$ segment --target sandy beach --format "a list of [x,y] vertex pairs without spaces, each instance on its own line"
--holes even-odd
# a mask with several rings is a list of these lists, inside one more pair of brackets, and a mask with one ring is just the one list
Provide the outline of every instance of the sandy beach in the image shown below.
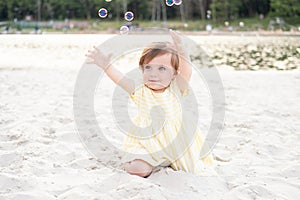
[[[73,109],[73,94],[77,75],[85,60],[85,54],[93,45],[97,45],[114,36],[110,35],[0,35],[0,42],[0,199],[15,200],[49,200],[70,200],[89,199],[93,200],[124,199],[280,199],[288,200],[299,199],[300,193],[300,69],[285,71],[266,70],[262,71],[236,71],[230,68],[220,68],[219,73],[223,83],[225,94],[225,118],[223,131],[213,152],[218,176],[196,176],[190,173],[164,168],[152,174],[147,179],[127,174],[122,170],[120,160],[123,156],[101,147],[101,141],[92,147],[85,146],[79,137],[74,120]],[[116,86],[104,77],[97,91],[95,104],[97,119],[101,123],[101,127],[108,132],[117,131],[110,116],[110,107],[104,102],[111,102],[111,92]],[[246,39],[238,36],[192,36],[191,38],[205,47],[213,38],[213,43],[207,46],[208,53],[210,45],[218,45],[218,42],[241,42]],[[205,104],[199,106],[203,116],[201,129],[206,130],[211,108],[204,106],[209,104],[209,96],[207,91],[202,93],[198,94]],[[104,154],[99,157],[91,153],[89,148],[95,148]],[[112,139],[118,144],[120,138],[113,135]],[[255,40],[256,37],[248,37],[247,41]],[[131,63],[128,59],[120,63]],[[197,82],[194,77],[193,88]]]

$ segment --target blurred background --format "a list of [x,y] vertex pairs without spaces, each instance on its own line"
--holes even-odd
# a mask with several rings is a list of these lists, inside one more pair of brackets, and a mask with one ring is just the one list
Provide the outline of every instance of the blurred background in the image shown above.
[[[141,30],[146,27],[157,27],[170,28],[185,31],[226,32],[252,31],[269,32],[286,32],[300,34],[300,0],[146,0],[142,1],[136,0],[31,0],[0,0],[0,29],[1,33],[40,33],[44,32],[83,33],[103,32],[112,33],[119,31],[121,26],[126,26],[130,29]],[[128,11],[132,12],[132,16],[123,17]]]
[[[122,0],[0,0],[0,145],[0,199],[64,200],[102,199],[175,199],[226,199],[299,199],[300,127],[300,0]],[[171,28],[178,30],[197,44],[200,48],[190,52],[192,61],[197,64],[195,68],[216,66],[224,87],[226,103],[219,106],[225,106],[226,116],[221,136],[214,150],[216,157],[216,170],[220,175],[214,180],[212,176],[196,178],[187,174],[163,172],[149,181],[126,176],[113,168],[120,165],[121,155],[103,145],[105,140],[100,141],[93,125],[86,130],[93,136],[80,140],[76,130],[74,116],[74,93],[77,78],[86,59],[85,55],[92,46],[108,42],[110,38],[133,31],[133,35],[145,34],[147,27]],[[107,82],[100,76],[96,88],[94,101],[95,113],[99,125],[111,141],[120,141],[120,137],[111,112],[111,98],[116,85],[107,78]],[[214,107],[210,97],[210,91],[202,90],[200,83],[205,80],[204,74],[201,79],[196,76],[192,87],[199,103],[199,127],[204,135],[210,126],[211,114],[220,107]],[[133,51],[131,47],[123,55],[116,58],[116,65],[120,71],[138,67],[138,51]],[[121,43],[106,43],[114,49],[125,44]],[[90,149],[81,141],[90,141]],[[90,152],[103,155],[101,159]],[[88,118],[85,123],[92,122]]]

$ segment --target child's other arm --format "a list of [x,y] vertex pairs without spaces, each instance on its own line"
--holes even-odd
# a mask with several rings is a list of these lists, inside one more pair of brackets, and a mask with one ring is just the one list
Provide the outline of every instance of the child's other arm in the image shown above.
[[179,34],[174,31],[171,30],[170,33],[177,51],[179,56],[179,70],[178,68],[179,73],[176,78],[176,81],[179,88],[181,92],[183,92],[189,87],[189,83],[192,73],[192,69],[190,61],[190,58],[187,52],[184,50],[182,42],[180,37]]
[[126,91],[130,94],[134,92],[135,86],[134,81],[130,79],[125,76],[119,71],[114,67],[111,64],[105,71],[105,72],[111,80],[112,80]]
[[134,81],[130,79],[125,76],[118,70],[113,66],[110,64],[110,60],[112,56],[112,54],[110,54],[107,56],[105,55],[99,50],[94,46],[94,50],[90,50],[89,49],[88,54],[85,55],[93,60],[86,63],[89,64],[94,64],[102,68],[109,78],[121,87],[130,94],[134,91],[135,87]]

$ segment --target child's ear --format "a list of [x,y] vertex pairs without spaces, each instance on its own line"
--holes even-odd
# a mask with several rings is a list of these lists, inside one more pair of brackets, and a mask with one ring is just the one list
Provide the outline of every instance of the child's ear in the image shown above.
[[173,80],[177,77],[178,73],[176,70],[173,75],[172,80]]

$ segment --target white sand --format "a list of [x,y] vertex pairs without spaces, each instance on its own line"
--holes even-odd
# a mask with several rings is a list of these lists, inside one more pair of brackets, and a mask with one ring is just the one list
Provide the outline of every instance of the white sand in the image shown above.
[[[220,70],[226,94],[226,119],[222,135],[213,153],[217,156],[216,167],[219,177],[213,176],[199,177],[181,171],[175,172],[168,168],[154,173],[146,179],[126,174],[121,170],[118,156],[109,150],[102,150],[107,153],[100,163],[81,143],[75,127],[73,112],[73,91],[77,74],[85,59],[84,54],[94,44],[99,44],[112,35],[0,35],[0,42],[0,169],[0,199],[68,199],[72,200],[81,199],[298,199],[300,195],[300,77],[300,71],[242,71]],[[113,125],[105,117],[110,110],[99,102],[99,117],[108,131]],[[115,86],[109,81],[104,92],[102,102],[110,102],[108,93]],[[220,41],[237,41],[238,37],[227,38],[215,37]],[[202,38],[192,37],[202,44],[211,39],[207,37]],[[105,166],[116,166],[115,170]],[[101,143],[94,146],[101,148]],[[210,111],[203,109],[203,113]]]

